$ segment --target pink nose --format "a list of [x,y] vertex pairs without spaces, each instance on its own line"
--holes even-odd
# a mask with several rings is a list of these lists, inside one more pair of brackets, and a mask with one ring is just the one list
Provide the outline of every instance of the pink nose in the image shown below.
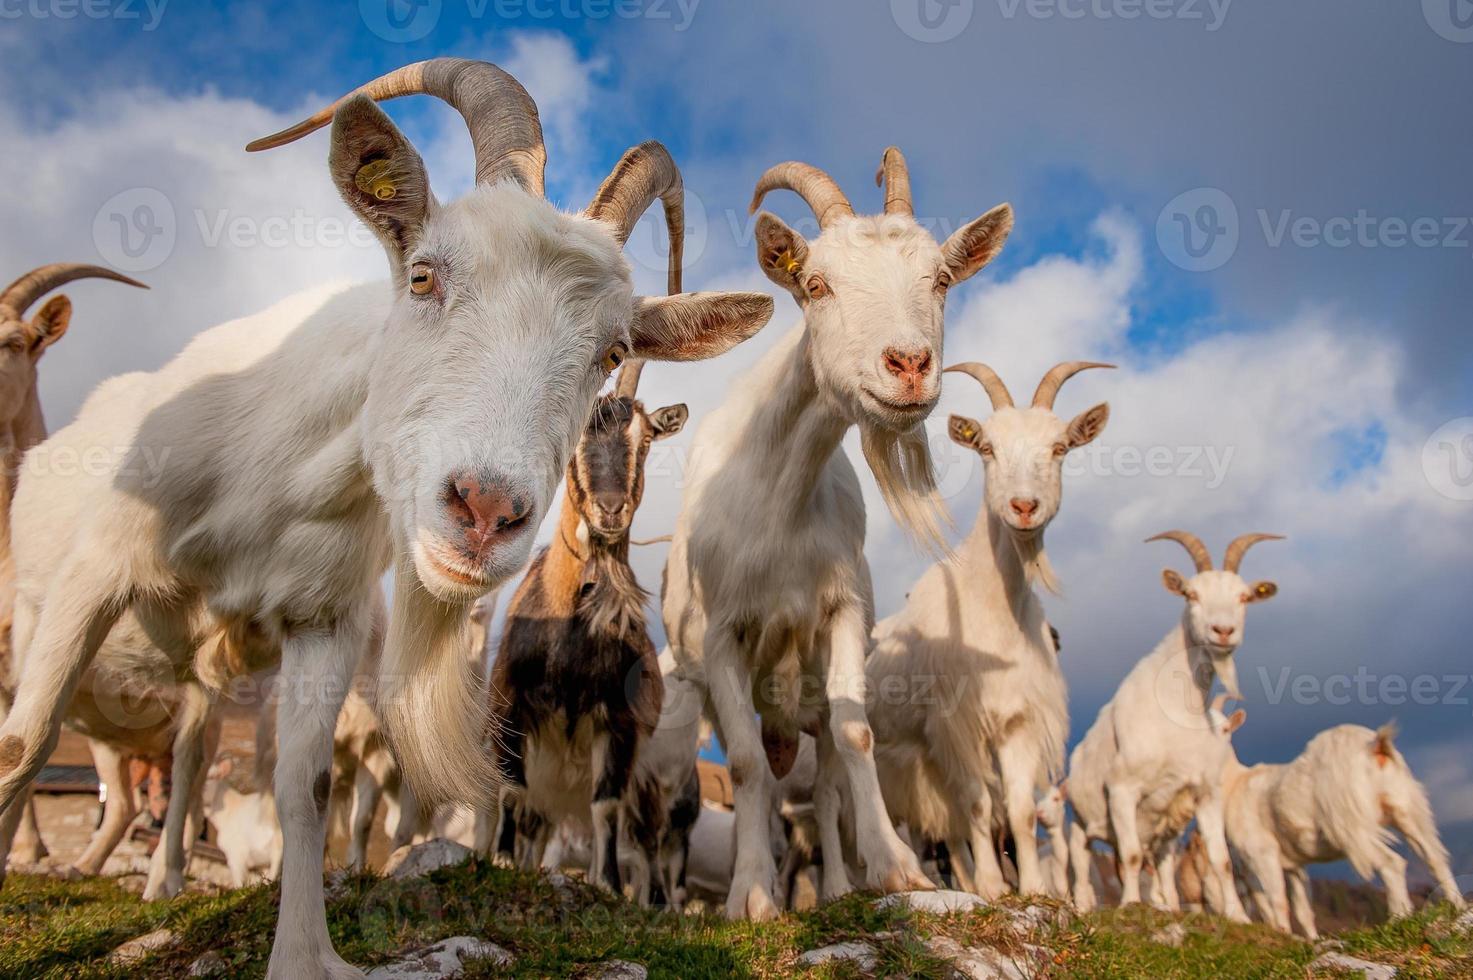
[[883,353],[884,364],[888,373],[909,387],[918,387],[930,373],[932,366],[932,359],[930,350],[904,351],[894,348],[887,348]]
[[1212,631],[1220,641],[1226,642],[1232,638],[1235,628],[1231,626],[1212,626]]
[[532,507],[526,495],[510,489],[503,480],[469,471],[462,471],[452,477],[445,496],[446,509],[461,528],[466,549],[478,554],[497,542],[514,537],[528,525]]
[[1038,505],[1037,499],[1029,498],[1015,498],[1010,499],[1010,507],[1020,517],[1031,517],[1037,509]]

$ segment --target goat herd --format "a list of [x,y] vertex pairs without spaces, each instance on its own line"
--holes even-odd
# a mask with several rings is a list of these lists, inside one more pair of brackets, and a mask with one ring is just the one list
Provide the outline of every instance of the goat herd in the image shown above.
[[[1461,904],[1425,795],[1384,729],[1332,728],[1289,765],[1242,767],[1229,741],[1244,712],[1224,717],[1247,608],[1277,591],[1238,573],[1255,533],[1233,540],[1219,569],[1196,536],[1166,532],[1192,555],[1194,574],[1163,573],[1184,616],[1129,674],[1063,769],[1069,720],[1058,642],[1033,587],[1056,588],[1042,535],[1060,508],[1063,458],[1106,428],[1104,403],[1066,420],[1053,410],[1062,383],[1096,362],[1068,362],[1049,370],[1026,405],[983,363],[945,368],[976,380],[992,405],[984,421],[952,415],[949,436],[983,460],[984,510],[965,540],[949,549],[923,425],[939,397],[945,294],[999,254],[1014,220],[1002,204],[937,243],[914,219],[906,160],[893,146],[882,157],[883,214],[861,217],[828,174],[802,163],[780,163],[759,178],[752,209],[773,189],[796,191],[815,212],[821,232],[810,241],[766,211],[755,222],[758,265],[799,304],[804,320],[739,380],[696,433],[660,596],[669,649],[657,657],[628,551],[650,444],[683,429],[685,405],[650,410],[636,396],[643,361],[714,358],[757,333],[774,311],[765,294],[682,292],[682,177],[658,142],[629,149],[581,214],[562,213],[543,197],[545,153],[535,104],[515,79],[488,63],[439,58],[393,71],[250,150],[282,146],[331,123],[329,173],[349,207],[383,241],[390,282],[300,293],[261,313],[203,332],[165,367],[103,382],[70,425],[47,437],[36,394],[36,360],[68,328],[72,305],[58,294],[26,320],[28,308],[62,283],[88,276],[141,285],[95,265],[45,265],[0,293],[6,450],[4,721],[0,729],[0,864],[41,850],[29,789],[65,724],[90,738],[102,781],[123,788],[130,758],[171,759],[173,788],[144,898],[177,894],[199,825],[221,694],[238,677],[276,668],[283,696],[260,715],[268,788],[255,801],[222,786],[209,810],[239,881],[254,862],[281,876],[271,976],[361,976],[332,950],[323,905],[323,854],[333,783],[352,787],[350,863],[360,864],[381,792],[395,797],[399,843],[462,803],[477,812],[476,845],[538,868],[569,838],[587,841],[589,879],[653,905],[682,903],[692,828],[703,815],[694,761],[703,718],[725,746],[736,803],[725,883],[727,914],[761,920],[777,913],[804,858],[822,854],[820,895],[933,888],[922,861],[979,895],[1053,892],[1092,907],[1092,846],[1114,847],[1126,902],[1139,901],[1143,874],[1154,902],[1174,908],[1180,840],[1214,911],[1246,919],[1239,886],[1264,921],[1313,934],[1304,865],[1343,858],[1383,881],[1394,914],[1409,911],[1404,862],[1387,844],[1393,827],[1428,864],[1447,898]],[[860,481],[839,443],[852,426],[888,509],[913,539],[941,554],[897,613],[875,624]],[[420,156],[375,102],[418,92],[439,97],[465,117],[476,152],[476,187],[452,204],[435,200]],[[669,296],[635,297],[622,245],[657,197],[670,230]],[[511,601],[489,678],[468,611],[532,560]],[[129,793],[115,792],[77,870],[95,875],[134,816]],[[560,482],[567,484],[549,547],[530,555]],[[775,815],[811,814],[811,834],[774,835]],[[379,582],[395,571],[387,609]]]

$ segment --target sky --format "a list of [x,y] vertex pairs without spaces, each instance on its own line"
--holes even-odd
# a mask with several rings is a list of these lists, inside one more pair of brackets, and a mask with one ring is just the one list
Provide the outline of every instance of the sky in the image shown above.
[[[1062,641],[1076,739],[1122,677],[1177,622],[1181,601],[1160,587],[1160,569],[1189,565],[1179,547],[1142,540],[1174,526],[1198,532],[1215,552],[1247,530],[1287,534],[1252,551],[1243,571],[1279,584],[1277,598],[1251,608],[1238,662],[1250,721],[1235,740],[1244,761],[1287,761],[1316,731],[1341,722],[1401,725],[1400,746],[1428,788],[1460,873],[1473,885],[1473,690],[1470,661],[1473,512],[1473,134],[1465,106],[1473,72],[1473,21],[1467,0],[1345,4],[1342,0],[902,0],[720,3],[716,0],[378,0],[211,5],[171,0],[0,0],[0,228],[0,273],[12,277],[48,261],[104,262],[149,282],[147,294],[96,281],[67,287],[77,309],[69,335],[42,360],[42,401],[52,427],[65,424],[98,381],[122,371],[157,368],[201,330],[322,282],[385,276],[383,253],[338,200],[327,178],[325,133],[262,155],[242,149],[384,71],[437,54],[488,58],[517,75],[539,104],[547,138],[549,197],[579,210],[626,146],[654,137],[672,149],[687,183],[687,289],[773,289],[756,268],[747,202],[758,174],[791,158],[828,169],[862,212],[882,206],[872,175],[887,144],[900,145],[910,162],[918,218],[939,237],[1006,200],[1018,219],[1004,254],[949,299],[944,359],[989,362],[1015,391],[1028,391],[1054,362],[1088,357],[1121,365],[1073,379],[1058,398],[1062,415],[1108,400],[1112,419],[1095,447],[1070,459],[1063,507],[1047,538],[1066,595],[1045,600]],[[694,423],[721,401],[728,382],[801,320],[785,294],[770,327],[735,352],[705,365],[652,365],[640,392],[650,406],[687,402]],[[442,200],[462,194],[474,176],[469,141],[455,112],[423,97],[386,107],[422,152]],[[966,382],[947,385],[930,425],[946,502],[963,535],[981,506],[981,466],[945,439],[946,414],[986,415],[985,397]],[[894,612],[929,561],[899,533],[868,478],[868,548],[881,616]],[[635,536],[665,534],[673,526],[693,426],[654,453]],[[653,211],[628,248],[639,286],[653,294],[663,283],[664,246]],[[766,205],[801,229],[813,219],[793,195],[772,195]],[[664,548],[637,551],[639,577],[655,588]]]

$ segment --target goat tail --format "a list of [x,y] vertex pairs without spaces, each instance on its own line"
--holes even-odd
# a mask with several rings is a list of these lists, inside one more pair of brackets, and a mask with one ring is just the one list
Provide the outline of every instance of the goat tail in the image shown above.
[[1411,848],[1429,868],[1449,899],[1456,904],[1461,902],[1461,891],[1453,881],[1449,867],[1449,854],[1439,835],[1431,805],[1425,789],[1393,744],[1397,731],[1394,722],[1377,729],[1370,755],[1377,768],[1384,816],[1404,837]]
[[467,652],[470,638],[468,610],[463,606],[439,601],[421,588],[412,571],[400,568],[396,581],[390,622],[376,680],[374,704],[387,741],[417,801],[430,810],[443,803],[483,804],[493,798],[500,782],[487,748],[488,705],[483,682]]
[[[1384,823],[1382,805],[1384,761],[1378,753],[1394,732],[1374,732],[1361,726],[1345,725],[1319,733],[1297,762],[1312,787],[1316,812],[1324,821],[1323,831],[1337,844],[1357,874],[1364,880],[1371,880],[1393,839]],[[1327,773],[1335,773],[1337,778],[1322,778]],[[1401,759],[1391,746],[1392,758]]]

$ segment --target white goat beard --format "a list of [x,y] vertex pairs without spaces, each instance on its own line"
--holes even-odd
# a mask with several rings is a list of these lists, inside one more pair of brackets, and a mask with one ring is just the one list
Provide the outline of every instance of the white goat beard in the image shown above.
[[863,454],[875,478],[881,494],[892,515],[904,530],[918,545],[941,556],[949,555],[951,550],[945,541],[944,530],[954,525],[938,495],[927,437],[923,425],[903,435],[861,424],[860,431]]
[[1041,532],[1025,538],[1014,535],[1013,539],[1016,552],[1024,570],[1026,581],[1031,585],[1038,584],[1054,595],[1062,596],[1062,589],[1044,549],[1043,533]]

